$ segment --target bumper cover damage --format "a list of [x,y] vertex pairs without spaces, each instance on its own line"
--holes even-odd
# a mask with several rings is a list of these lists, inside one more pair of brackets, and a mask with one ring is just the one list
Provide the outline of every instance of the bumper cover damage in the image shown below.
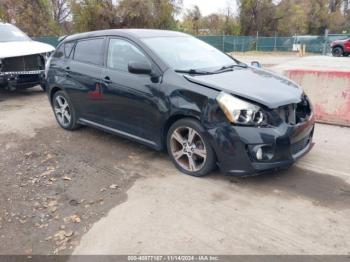
[[[275,127],[262,128],[250,127],[243,127],[228,125],[211,129],[208,132],[212,140],[212,144],[216,152],[220,169],[225,173],[237,176],[248,176],[274,170],[287,168],[311,150],[313,146],[314,123],[315,123],[314,115],[311,115],[309,119],[301,123],[294,125],[283,122],[279,125]],[[253,148],[257,147],[266,148],[266,157],[258,158]],[[263,150],[260,154],[264,154]]]
[[16,89],[23,88],[30,88],[42,83],[44,79],[45,56],[39,54],[37,55],[31,55],[19,57],[13,57],[5,58],[1,59],[0,70],[0,87],[11,91]]

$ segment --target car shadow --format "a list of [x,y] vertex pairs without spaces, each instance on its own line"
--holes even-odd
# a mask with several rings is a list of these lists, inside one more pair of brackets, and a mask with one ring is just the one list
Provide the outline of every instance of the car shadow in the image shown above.
[[40,86],[36,86],[36,87],[25,89],[21,89],[13,91],[11,91],[5,90],[0,88],[0,102],[7,101],[7,100],[16,99],[24,97],[32,97],[39,96],[45,94],[45,93],[41,88]]
[[343,179],[329,174],[318,173],[301,168],[297,166],[293,166],[288,169],[281,171],[274,171],[254,176],[241,178],[222,174],[218,172],[215,172],[207,177],[215,182],[215,180],[222,180],[229,183],[233,186],[233,190],[237,186],[241,189],[248,190],[255,194],[263,196],[270,195],[276,195],[282,198],[300,198],[307,199],[312,202],[313,205],[325,207],[336,210],[341,209],[350,209],[350,184]]

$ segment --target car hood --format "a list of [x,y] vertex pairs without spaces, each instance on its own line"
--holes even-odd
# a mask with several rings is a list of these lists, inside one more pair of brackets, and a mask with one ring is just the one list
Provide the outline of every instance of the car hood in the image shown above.
[[34,41],[19,41],[15,42],[0,42],[0,58],[16,57],[37,54],[46,53],[54,51],[55,49],[54,47],[48,44],[43,43]]
[[257,69],[249,67],[250,68],[238,68],[233,71],[218,74],[193,76],[185,75],[186,79],[191,82],[223,91],[251,100],[266,106],[272,109],[285,105],[300,102],[303,91],[297,84],[283,77],[274,74],[263,69]]

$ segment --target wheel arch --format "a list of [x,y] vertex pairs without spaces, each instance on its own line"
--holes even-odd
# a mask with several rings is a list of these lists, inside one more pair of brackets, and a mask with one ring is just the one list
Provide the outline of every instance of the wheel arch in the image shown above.
[[55,94],[56,93],[59,91],[62,91],[63,89],[57,86],[53,87],[50,89],[49,96],[50,102],[52,105],[52,101]]
[[162,132],[162,148],[165,152],[167,149],[167,135],[170,128],[174,123],[182,119],[186,118],[193,119],[199,121],[200,121],[200,117],[196,114],[192,114],[178,113],[169,117],[165,122]]
[[338,44],[339,45],[336,45],[332,47],[332,51],[336,48],[341,48],[344,53],[344,47],[343,46]]

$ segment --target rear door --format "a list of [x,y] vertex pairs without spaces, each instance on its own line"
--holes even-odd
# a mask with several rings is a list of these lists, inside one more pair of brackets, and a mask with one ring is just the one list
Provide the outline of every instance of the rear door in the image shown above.
[[75,46],[73,57],[65,68],[67,77],[70,79],[71,84],[67,90],[74,106],[78,113],[79,117],[95,122],[103,122],[103,106],[104,100],[101,91],[101,74],[103,69],[105,37],[99,37],[97,38],[91,38],[78,40]]

